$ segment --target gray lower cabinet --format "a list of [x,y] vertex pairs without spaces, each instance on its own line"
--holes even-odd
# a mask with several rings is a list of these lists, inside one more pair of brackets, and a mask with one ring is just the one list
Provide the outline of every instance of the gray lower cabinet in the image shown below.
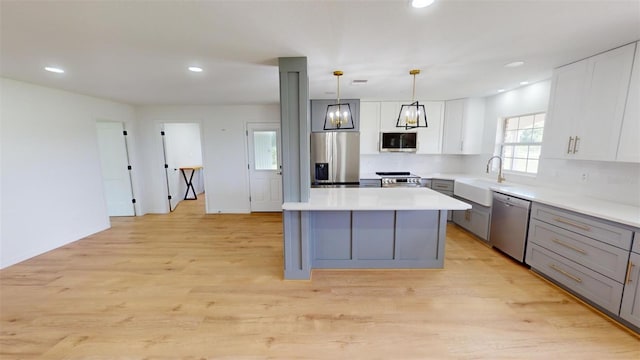
[[[634,326],[640,328],[640,254],[632,252],[629,259],[628,273],[624,289],[620,311],[620,317]],[[636,233],[635,243],[640,243],[640,239],[637,238],[638,233]]]
[[617,314],[622,296],[623,285],[600,274],[586,267],[568,260],[532,242],[527,249],[527,263],[533,268],[552,279],[563,286],[612,313]]
[[531,219],[530,222],[529,234],[531,241],[554,252],[555,253],[584,266],[610,278],[620,283],[624,282],[629,254],[629,250],[625,250],[591,238],[546,223],[536,219]]
[[640,254],[640,232],[636,231],[634,234],[634,240],[633,244],[632,249],[631,251],[636,253],[639,254]]
[[[620,311],[620,317],[634,326],[640,328],[640,254],[632,252],[629,259],[628,273],[624,289]],[[638,233],[636,233],[635,243],[640,243],[640,239],[636,238]]]
[[360,179],[360,187],[381,187],[382,185],[381,179]]
[[629,325],[633,329],[639,332],[640,308],[640,288],[637,283],[639,271],[629,272],[640,263],[640,254],[631,253],[632,241],[637,244],[640,240],[628,226],[534,202],[532,206],[526,253],[526,262],[532,269],[612,316]]
[[[454,193],[454,180],[436,179],[431,179],[431,189],[441,193],[448,196],[453,197]],[[453,212],[449,210],[447,213],[447,220],[451,221],[453,220],[452,216]]]
[[472,208],[467,210],[459,210],[453,211],[452,219],[454,223],[460,226],[487,242],[489,233],[491,212],[491,208],[483,206],[474,202],[455,196],[453,197],[472,205]]
[[311,230],[311,242],[313,250],[312,268],[441,268],[444,263],[444,246],[446,226],[444,211],[435,210],[423,211],[397,210],[381,211],[315,211],[309,213],[309,226]]

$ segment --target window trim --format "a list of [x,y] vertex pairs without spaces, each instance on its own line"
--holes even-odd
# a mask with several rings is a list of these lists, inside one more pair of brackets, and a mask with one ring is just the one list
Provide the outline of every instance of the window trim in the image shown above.
[[[545,120],[544,125],[546,125],[548,111],[539,111],[537,112],[527,113],[515,115],[504,116],[499,118],[499,126],[498,126],[494,153],[501,157],[503,161],[505,160],[503,156],[504,146],[540,146],[541,153],[544,139],[544,130],[546,126],[542,127],[543,131],[542,133],[543,139],[539,142],[505,142],[506,125],[507,119],[519,118],[544,114],[545,116]],[[531,172],[513,170],[504,168],[504,163],[502,171],[505,173],[522,176],[536,177],[539,171],[539,166],[535,173]],[[494,161],[493,170],[497,170],[497,165]],[[531,159],[527,156],[526,158],[517,158],[527,160]],[[540,165],[540,156],[537,160]],[[511,159],[515,159],[515,156],[512,156]],[[522,130],[518,127],[517,131]],[[536,160],[535,158],[530,160]]]

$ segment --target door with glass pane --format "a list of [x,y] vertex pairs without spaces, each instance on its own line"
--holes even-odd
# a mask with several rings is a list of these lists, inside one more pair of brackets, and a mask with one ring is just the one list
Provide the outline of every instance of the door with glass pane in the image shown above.
[[282,178],[280,140],[280,128],[279,124],[269,123],[249,123],[247,126],[249,160],[251,212],[270,211],[281,211],[282,201]]

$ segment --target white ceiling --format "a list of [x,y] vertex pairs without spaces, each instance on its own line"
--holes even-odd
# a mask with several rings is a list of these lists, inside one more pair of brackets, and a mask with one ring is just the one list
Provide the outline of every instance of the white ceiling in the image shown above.
[[[307,56],[311,98],[333,98],[336,84],[331,71],[338,69],[345,71],[341,84],[342,98],[405,100],[411,98],[411,77],[407,72],[413,68],[423,69],[417,80],[418,98],[437,100],[494,94],[498,88],[515,89],[522,80],[533,82],[549,78],[553,68],[626,43],[640,39],[640,1],[507,1],[469,1],[439,0],[427,9],[412,9],[408,0],[382,1],[105,1],[2,1],[0,5],[0,76],[134,104],[239,104],[274,103],[278,101],[278,57]],[[67,71],[61,75],[42,71],[46,65],[57,65]],[[527,64],[518,68],[505,68],[503,64],[522,59]],[[201,65],[206,71],[198,74],[187,71],[189,65]],[[366,86],[349,85],[354,78],[370,80]]]

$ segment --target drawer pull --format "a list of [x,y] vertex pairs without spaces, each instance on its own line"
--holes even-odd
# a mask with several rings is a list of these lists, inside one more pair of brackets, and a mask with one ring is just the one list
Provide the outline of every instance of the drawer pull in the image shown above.
[[591,227],[585,225],[573,223],[573,222],[563,219],[565,218],[556,217],[554,220],[561,223],[575,227],[581,229],[585,231],[591,231]]
[[629,284],[632,282],[631,275],[631,271],[634,265],[631,261],[629,261],[627,270],[626,279],[626,283]]
[[587,255],[587,252],[584,250],[574,246],[566,243],[558,239],[555,238],[551,240],[555,243],[570,249],[580,253],[584,255]]
[[572,146],[572,142],[573,144],[574,139],[575,138],[571,137],[569,139],[567,150],[567,154],[571,154]]
[[549,267],[558,272],[559,272],[569,278],[579,283],[582,283],[582,279],[567,272],[559,268],[553,264],[549,264]]
[[443,185],[436,185],[437,188],[441,188],[445,189],[450,187],[449,186]]

